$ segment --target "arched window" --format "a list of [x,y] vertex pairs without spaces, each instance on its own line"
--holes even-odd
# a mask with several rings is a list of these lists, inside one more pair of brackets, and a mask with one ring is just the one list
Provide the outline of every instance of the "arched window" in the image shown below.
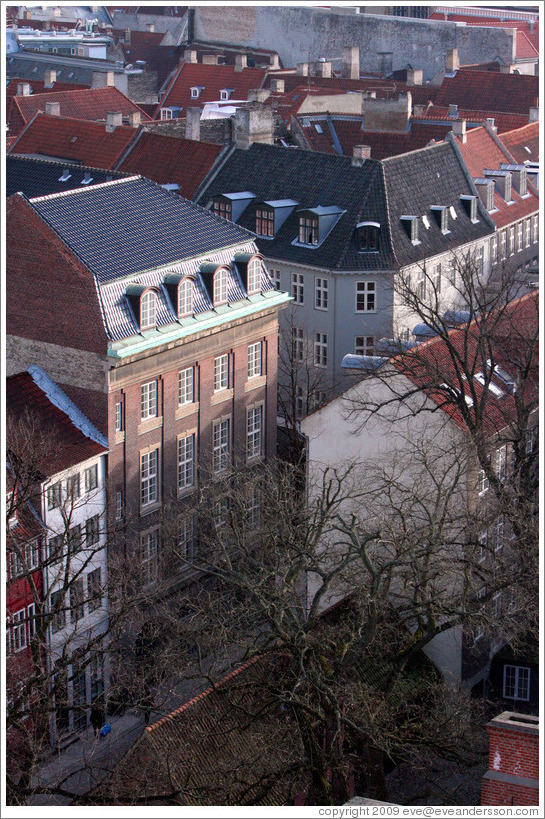
[[216,306],[227,302],[228,298],[228,272],[224,267],[217,270],[214,276],[214,306]]
[[253,258],[248,262],[247,281],[247,288],[248,294],[260,292],[261,288],[261,271],[262,267],[260,258]]
[[156,296],[155,291],[151,290],[146,292],[141,296],[140,303],[140,326],[141,330],[149,329],[156,326]]
[[192,314],[193,310],[193,283],[190,278],[180,282],[178,289],[178,317],[180,318]]

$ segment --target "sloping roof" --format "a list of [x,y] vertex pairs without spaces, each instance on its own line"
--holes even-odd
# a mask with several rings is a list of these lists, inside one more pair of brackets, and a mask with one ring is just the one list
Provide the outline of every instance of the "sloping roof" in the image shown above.
[[307,90],[315,88],[320,89],[318,93],[326,94],[334,92],[343,93],[358,91],[374,91],[377,98],[395,99],[402,93],[411,92],[413,104],[426,103],[434,100],[437,92],[437,87],[429,85],[415,86],[408,86],[405,82],[379,76],[367,76],[356,79],[333,77],[328,78],[316,76],[308,77],[283,71],[270,71],[263,86],[269,87],[271,78],[284,79],[285,94],[289,93],[302,86]]
[[6,197],[20,191],[28,198],[36,197],[80,188],[88,173],[91,178],[90,185],[100,184],[116,178],[123,178],[126,174],[85,166],[58,162],[26,156],[8,155],[6,159]]
[[[232,89],[231,98],[235,100],[247,100],[249,90],[260,88],[267,74],[267,69],[246,68],[238,72],[230,65],[207,65],[182,62],[169,85],[156,111],[155,118],[159,117],[161,108],[172,106],[181,107],[183,111],[192,106],[201,106],[206,102],[219,101],[221,89]],[[198,87],[202,89],[197,99],[191,97],[191,87]]]
[[60,106],[60,115],[66,118],[95,121],[105,121],[107,112],[121,112],[126,119],[132,113],[140,113],[142,121],[151,119],[142,109],[115,87],[76,90],[51,91],[46,94],[33,94],[29,96],[17,96],[13,98],[12,116],[15,108],[19,111],[23,122],[27,124],[37,112],[45,113],[45,106],[47,102],[58,102]]
[[494,111],[516,113],[528,116],[530,108],[536,106],[539,94],[539,77],[527,75],[469,70],[460,70],[453,77],[446,76],[441,86],[437,90],[433,105],[446,106],[454,102],[462,108],[490,111],[492,116]]
[[514,160],[519,163],[524,163],[528,161],[535,162],[539,162],[539,122],[536,121],[523,127],[515,129],[511,131],[502,133],[501,140],[513,157]]
[[187,198],[192,198],[198,187],[224,148],[223,145],[172,137],[143,130],[130,147],[128,153],[117,167],[126,172],[142,175],[161,185],[172,183],[179,185],[178,193]]
[[7,416],[16,419],[23,419],[26,413],[38,419],[41,431],[56,444],[48,450],[48,458],[41,468],[44,476],[50,476],[105,452],[105,447],[83,433],[68,416],[53,403],[28,372],[24,372],[7,377],[5,389]]
[[111,169],[137,132],[137,129],[126,126],[117,127],[113,132],[107,132],[103,123],[59,117],[38,113],[28,124],[14,143],[10,146],[9,153],[38,155],[56,159],[80,162],[89,166]]
[[165,36],[164,32],[155,32],[131,30],[130,43],[126,44],[124,40],[124,30],[114,29],[113,33],[124,55],[126,63],[135,66],[138,61],[146,61],[145,71],[157,72],[157,89],[161,87],[169,75],[174,71],[183,55],[183,46],[168,45],[160,45]]
[[118,68],[114,62],[74,56],[41,52],[23,51],[16,53],[10,53],[6,55],[6,72],[8,77],[19,77],[34,84],[37,79],[42,80],[47,70],[55,70],[58,82],[66,82],[91,87],[93,80],[93,73],[99,71],[112,71],[123,74],[123,69]]
[[13,134],[18,134],[24,123],[18,109],[14,114],[14,122],[12,122],[12,110],[13,100],[17,95],[18,87],[19,83],[25,82],[29,82],[31,94],[38,94],[51,93],[66,90],[81,90],[91,87],[83,84],[73,84],[66,82],[56,82],[50,86],[45,86],[45,81],[32,79],[31,81],[16,77],[9,80],[5,93],[6,107],[6,122],[10,124],[10,128]]
[[[509,163],[509,158],[484,126],[468,131],[465,144],[459,141],[459,147],[470,172],[474,178],[484,177],[484,169],[495,170],[500,168],[501,163]],[[532,191],[528,190],[528,193],[523,199],[512,184],[512,204],[508,204],[496,189],[494,195],[494,205],[496,210],[490,214],[499,229],[523,217],[538,212],[539,206],[539,201]]]
[[528,115],[515,114],[486,110],[475,110],[458,108],[455,115],[450,115],[448,107],[432,105],[427,107],[422,114],[413,114],[412,122],[441,122],[451,124],[458,120],[465,119],[468,125],[479,125],[489,118],[494,118],[494,125],[500,133],[525,125],[528,119]]

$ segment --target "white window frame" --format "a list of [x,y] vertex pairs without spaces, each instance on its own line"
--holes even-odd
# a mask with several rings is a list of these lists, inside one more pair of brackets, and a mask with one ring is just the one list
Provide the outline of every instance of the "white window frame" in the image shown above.
[[279,291],[281,288],[281,271],[278,269],[269,268],[269,275],[275,287],[275,289]]
[[51,485],[47,489],[47,509],[50,510],[60,507],[62,502],[61,482],[58,481]]
[[72,624],[77,622],[85,616],[85,608],[84,604],[85,598],[85,594],[83,586],[83,578],[80,577],[71,581],[69,592],[70,621]]
[[219,306],[228,302],[228,272],[225,268],[221,268],[215,272],[214,277],[213,289],[214,297],[214,306]]
[[374,336],[356,336],[355,339],[354,349],[356,355],[369,356],[374,355]]
[[158,547],[159,529],[155,528],[141,534],[140,541],[141,559],[141,563],[143,571],[143,586],[147,586],[152,584],[156,581],[158,572]]
[[171,108],[167,107],[163,108],[161,108],[161,120],[169,120],[173,118],[173,112]]
[[515,254],[515,226],[513,225],[508,228],[508,253],[509,257]]
[[362,281],[356,282],[356,300],[355,309],[356,313],[376,313],[377,309],[377,294],[376,281]]
[[115,431],[119,432],[123,431],[124,426],[123,421],[123,403],[124,402],[120,401],[115,403]]
[[35,603],[30,603],[27,607],[28,634],[29,638],[30,643],[34,637],[36,633],[36,612]]
[[532,234],[533,244],[537,244],[539,240],[539,215],[535,213],[532,217]]
[[85,544],[87,548],[100,542],[100,515],[98,513],[88,518],[85,522]]
[[193,403],[194,401],[194,367],[189,367],[179,371],[178,376],[178,405],[181,406]]
[[178,528],[177,543],[177,547],[180,558],[182,562],[182,568],[188,563],[194,562],[195,542],[195,529],[194,514],[189,514],[181,520]]
[[523,248],[523,225],[522,221],[517,223],[516,237],[517,235],[517,252],[521,252]]
[[146,382],[141,385],[141,411],[140,416],[142,421],[157,417],[158,417],[158,383],[156,379],[155,381]]
[[503,548],[505,536],[505,516],[502,514],[497,517],[495,528],[495,538],[494,549],[496,553],[502,550]]
[[159,447],[140,453],[140,491],[141,507],[145,508],[158,502],[159,496]]
[[94,490],[98,487],[98,464],[94,464],[89,467],[85,469],[84,476],[84,480],[85,492],[87,493]]
[[214,360],[214,392],[219,392],[228,389],[229,383],[229,353],[216,357]]
[[231,429],[230,418],[224,418],[218,420],[213,423],[212,431],[213,453],[213,473],[219,474],[228,470],[230,465],[230,437]]
[[178,286],[178,317],[182,318],[193,314],[193,281],[190,279],[183,279]]
[[261,283],[262,263],[260,258],[253,258],[248,262],[247,271],[247,291],[248,295],[257,293],[261,291]]
[[305,346],[304,331],[302,328],[292,327],[292,341],[293,357],[294,363],[302,363],[304,360],[304,344]]
[[304,304],[304,274],[300,273],[292,272],[291,275],[291,293],[294,303],[299,304]]
[[328,280],[323,277],[316,277],[315,282],[315,309],[324,311],[328,311]]
[[488,532],[489,531],[485,530],[480,533],[479,538],[479,555],[478,562],[482,562],[486,559],[488,552]]
[[496,449],[496,472],[497,476],[500,481],[504,481],[506,479],[507,471],[507,445],[504,444]]
[[478,491],[480,496],[484,494],[488,491],[489,487],[489,480],[484,470],[480,468],[478,475]]
[[425,269],[419,268],[417,272],[417,279],[415,292],[416,298],[421,301],[425,300],[426,296],[426,278],[427,278]]
[[264,412],[263,405],[260,404],[254,407],[248,407],[247,412],[246,436],[247,444],[247,460],[258,458],[262,456],[263,432],[263,420]]
[[[502,695],[504,699],[509,699],[529,702],[530,696],[530,689],[531,669],[526,667],[507,664],[504,665],[503,686]],[[507,693],[507,683],[508,669],[514,671],[514,679],[510,687],[513,691],[512,695]],[[526,696],[520,696],[519,693],[522,687],[520,677],[526,676],[524,687]]]
[[228,497],[226,496],[220,498],[214,503],[213,510],[213,516],[215,528],[219,529],[225,526],[228,521],[228,515],[230,506]]
[[258,341],[248,346],[248,379],[259,377],[262,375],[262,342]]
[[24,608],[11,615],[12,619],[12,639],[13,653],[17,653],[26,649],[28,644],[27,637],[27,621],[25,609]]
[[497,260],[498,237],[496,233],[490,238],[490,260],[491,264],[496,264]]
[[322,368],[326,368],[328,363],[328,333],[315,332],[314,343],[314,366]]
[[142,293],[140,300],[140,330],[146,330],[151,329],[156,327],[157,307],[157,299],[155,291],[150,290]]
[[531,243],[531,220],[532,219],[528,218],[525,221],[525,241],[524,243],[526,248],[530,247]]
[[196,440],[195,431],[178,437],[177,442],[177,470],[178,494],[183,493],[194,486],[195,482],[195,438]]

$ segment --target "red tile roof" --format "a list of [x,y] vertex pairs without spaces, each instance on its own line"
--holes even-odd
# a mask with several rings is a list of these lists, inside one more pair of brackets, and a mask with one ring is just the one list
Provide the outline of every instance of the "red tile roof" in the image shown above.
[[320,77],[304,77],[294,73],[290,74],[283,71],[271,71],[267,76],[264,87],[270,87],[270,80],[274,78],[283,79],[286,94],[300,87],[307,89],[319,89],[316,93],[329,94],[334,88],[336,93],[345,93],[353,91],[375,91],[377,98],[396,98],[401,93],[411,92],[413,105],[433,101],[437,92],[437,87],[429,85],[415,86],[407,86],[405,82],[399,80],[389,79],[379,76],[368,76],[358,79],[349,79],[337,77],[326,78]]
[[535,162],[539,162],[539,122],[535,122],[516,129],[502,133],[501,140],[513,157],[516,162],[523,163],[529,160]]
[[[201,106],[206,102],[220,101],[220,90],[225,89],[233,89],[231,96],[232,100],[247,100],[248,92],[252,89],[260,88],[267,74],[267,69],[246,68],[238,72],[230,65],[207,65],[182,62],[166,91],[156,111],[155,118],[159,118],[161,107],[176,106],[181,108],[183,117],[187,108],[196,105]],[[191,87],[202,87],[199,98],[192,99],[191,94]]]
[[12,113],[13,101],[17,94],[19,83],[27,82],[30,86],[31,93],[36,94],[50,93],[65,90],[75,90],[89,88],[89,86],[84,85],[56,82],[50,87],[45,87],[44,80],[34,80],[30,81],[18,78],[12,78],[9,82],[6,88],[6,122],[9,124],[12,134],[16,134],[20,132],[25,123],[18,109]]
[[313,86],[310,88],[304,85],[298,85],[290,91],[283,94],[272,94],[267,101],[282,118],[289,124],[290,117],[298,112],[301,106],[309,96],[332,96],[341,95],[346,93],[345,89],[330,87],[323,87]]
[[[473,129],[467,133],[467,138],[465,143],[458,141],[461,152],[471,175],[475,178],[482,177],[485,169],[495,170],[500,168],[500,163],[510,163],[509,158],[488,131],[483,127]],[[512,189],[513,204],[507,204],[497,190],[494,195],[494,203],[496,210],[490,214],[499,229],[531,214],[538,212],[539,206],[538,198],[530,190],[525,198],[520,197],[513,184]]]
[[521,114],[528,117],[530,108],[537,106],[539,91],[539,78],[535,76],[473,70],[460,70],[452,77],[446,77],[437,91],[434,101],[434,105],[445,106],[455,102],[460,108],[475,110],[488,110],[492,116],[494,111]]
[[126,62],[134,65],[139,61],[146,61],[145,71],[157,72],[157,87],[161,88],[166,79],[177,67],[184,51],[183,46],[160,46],[161,42],[165,36],[165,32],[131,31],[130,44],[124,44],[124,31],[120,29],[114,29],[113,33],[125,57]]
[[112,132],[107,132],[103,123],[52,116],[38,113],[28,124],[9,149],[9,153],[32,154],[75,161],[93,167],[111,169],[137,133],[137,129],[121,125]]
[[449,116],[449,108],[445,106],[433,105],[427,107],[424,113],[417,115],[413,114],[413,119],[426,121],[433,120],[445,120],[451,122],[465,118],[468,123],[481,123],[489,118],[493,118],[495,127],[497,127],[499,133],[516,128],[520,127],[526,124],[528,119],[528,115],[512,114],[499,112],[488,110],[475,110],[458,108],[458,112],[456,117]]
[[54,445],[48,448],[47,463],[43,463],[41,467],[44,476],[50,476],[95,456],[106,452],[105,448],[85,435],[78,429],[67,415],[55,406],[37,385],[29,373],[23,372],[7,378],[5,387],[6,403],[6,413],[8,418],[23,419],[27,412],[38,421],[40,430],[46,439],[50,438]]
[[145,176],[159,184],[177,183],[179,187],[178,193],[187,198],[191,198],[223,149],[222,145],[171,137],[151,132],[142,131],[130,148],[129,153],[115,169]]
[[140,113],[142,122],[150,119],[142,109],[115,87],[104,88],[50,92],[46,94],[33,94],[29,96],[17,96],[13,98],[12,115],[18,110],[24,126],[38,112],[45,112],[45,106],[47,102],[59,102],[61,116],[80,120],[105,121],[107,112],[121,112],[126,119],[131,113]]

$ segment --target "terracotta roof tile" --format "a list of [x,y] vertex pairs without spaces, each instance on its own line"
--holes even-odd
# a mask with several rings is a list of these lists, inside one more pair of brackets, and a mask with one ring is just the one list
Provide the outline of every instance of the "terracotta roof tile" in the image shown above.
[[476,110],[459,108],[456,117],[449,116],[449,108],[445,106],[434,105],[428,107],[423,114],[413,115],[413,120],[432,121],[442,120],[451,123],[464,118],[468,124],[480,124],[489,118],[493,118],[495,127],[497,127],[499,133],[523,126],[527,123],[528,115],[514,114],[492,111],[494,110]]
[[539,94],[539,78],[535,76],[471,70],[459,70],[454,77],[446,77],[438,89],[433,104],[447,106],[453,102],[463,109],[497,111],[529,115],[529,109],[536,106]]
[[436,87],[430,85],[416,86],[407,86],[405,82],[399,80],[389,79],[379,76],[368,76],[357,79],[351,79],[336,77],[327,78],[319,77],[304,77],[295,73],[291,74],[280,71],[270,71],[263,86],[269,88],[271,79],[275,78],[284,79],[286,93],[291,92],[298,87],[303,87],[307,89],[321,89],[317,92],[323,94],[332,93],[332,88],[337,93],[346,93],[352,91],[375,91],[377,98],[396,98],[400,93],[411,92],[413,104],[426,103],[430,100],[434,100],[437,91]]
[[539,122],[534,122],[523,127],[502,133],[501,140],[517,162],[523,163],[529,160],[535,162],[539,162]]

